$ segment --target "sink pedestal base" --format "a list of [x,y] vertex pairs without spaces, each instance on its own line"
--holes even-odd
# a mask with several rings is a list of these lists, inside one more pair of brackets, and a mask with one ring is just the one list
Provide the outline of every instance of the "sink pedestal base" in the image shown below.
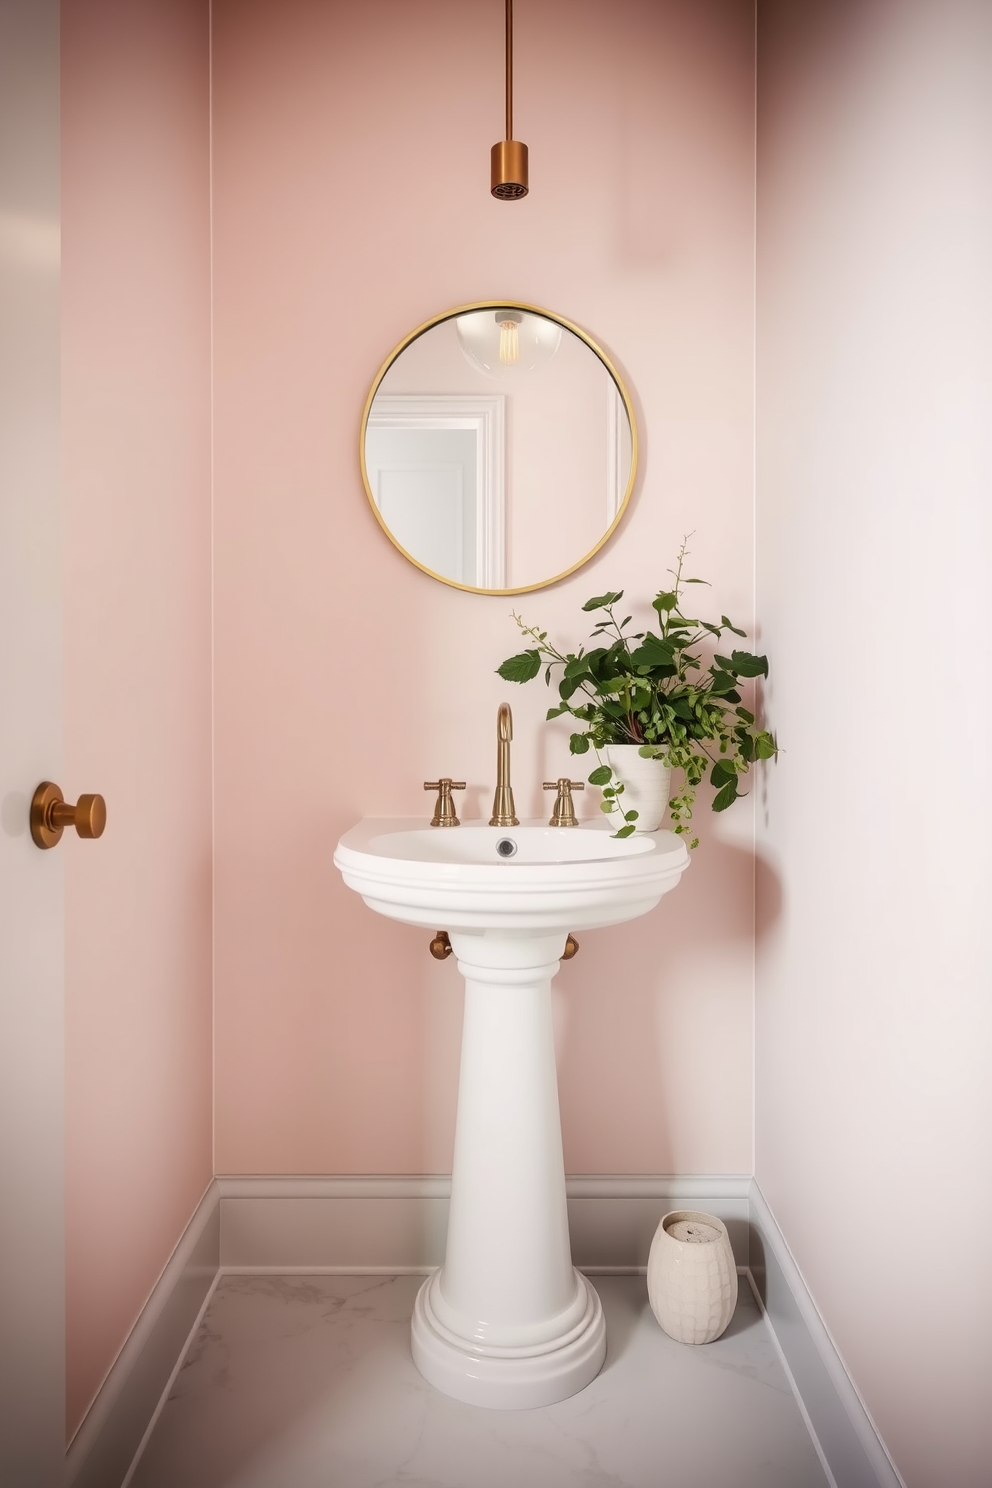
[[425,1282],[416,1299],[412,1328],[412,1354],[419,1371],[433,1386],[451,1397],[470,1404],[499,1409],[527,1409],[555,1403],[580,1391],[597,1376],[605,1359],[606,1341],[604,1320],[599,1295],[580,1273],[575,1273],[576,1301],[582,1312],[576,1325],[546,1343],[529,1349],[492,1347],[485,1355],[473,1348],[471,1341],[450,1333],[438,1322],[432,1298],[437,1299],[439,1271]]
[[567,933],[489,932],[448,931],[465,985],[465,1009],[448,1234],[444,1266],[426,1281],[417,1298],[412,1327],[413,1358],[420,1372],[442,1392],[468,1403],[506,1410],[548,1405],[578,1392],[598,1374],[606,1354],[605,1324],[597,1293],[571,1265],[550,996]]

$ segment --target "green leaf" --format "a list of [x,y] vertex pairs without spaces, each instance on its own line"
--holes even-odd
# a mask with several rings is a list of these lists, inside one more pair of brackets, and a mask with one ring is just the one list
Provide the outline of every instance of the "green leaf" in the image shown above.
[[574,755],[587,753],[590,747],[590,743],[588,735],[575,733],[570,736],[570,752]]
[[535,649],[526,651],[510,658],[503,662],[497,670],[498,674],[505,680],[520,683],[524,683],[536,677],[541,668],[541,656],[539,651]]
[[678,600],[677,594],[673,591],[660,592],[652,603],[652,607],[656,609],[660,614],[666,613],[676,608]]
[[777,752],[777,748],[771,735],[765,732],[757,734],[754,741],[756,758],[761,759],[773,758]]
[[736,789],[737,773],[732,764],[723,759],[714,764],[710,774],[710,781],[713,786],[720,788],[732,783]]
[[547,722],[570,711],[566,703],[547,710],[546,717]]
[[594,769],[588,777],[588,782],[596,786],[608,785],[612,777],[612,771],[610,766],[606,765],[601,765]]
[[715,795],[712,805],[712,809],[718,812],[727,809],[737,798],[737,787],[736,778],[733,782],[729,782]]
[[767,676],[768,672],[767,656],[758,656],[748,652],[734,650],[731,659],[735,671],[740,676],[748,677]]
[[587,612],[609,606],[617,602],[623,595],[623,591],[618,591],[599,596],[589,599],[582,607],[582,611]]
[[563,677],[569,679],[580,675],[586,671],[588,666],[587,659],[583,654],[570,659],[565,666],[563,672]]
[[740,629],[734,626],[726,615],[721,615],[721,625],[725,628],[742,637],[746,636],[746,631]]
[[637,820],[639,817],[639,812],[635,809],[628,809],[624,814],[625,819],[628,823]]
[[644,638],[642,643],[632,654],[631,658],[635,665],[646,665],[662,664],[672,661],[674,654],[674,648],[671,642],[656,636],[652,633],[648,633]]
[[750,725],[754,723],[754,715],[746,709],[742,707],[738,707],[735,711],[736,715],[746,724]]
[[633,834],[635,830],[635,826],[632,824],[628,824],[621,828],[613,835],[617,838],[626,838]]
[[610,797],[609,799],[604,799],[600,804],[601,811],[607,814],[613,813],[615,809],[615,801]]

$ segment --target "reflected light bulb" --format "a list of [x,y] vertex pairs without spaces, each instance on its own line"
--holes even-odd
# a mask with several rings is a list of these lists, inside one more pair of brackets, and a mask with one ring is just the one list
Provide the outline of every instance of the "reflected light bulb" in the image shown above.
[[512,365],[518,362],[520,357],[519,326],[522,321],[522,316],[505,312],[498,312],[495,317],[500,329],[498,358],[501,365]]

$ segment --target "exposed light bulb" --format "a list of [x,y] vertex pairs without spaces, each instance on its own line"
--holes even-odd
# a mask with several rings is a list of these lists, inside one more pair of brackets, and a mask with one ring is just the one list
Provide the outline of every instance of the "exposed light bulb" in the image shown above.
[[500,331],[498,358],[501,365],[513,365],[519,361],[520,351],[518,322],[510,317],[502,318],[497,317]]
[[561,340],[562,330],[560,325],[536,312],[525,312],[509,305],[494,309],[472,311],[456,318],[458,340],[467,359],[486,376],[513,381],[528,374],[549,361],[555,355]]

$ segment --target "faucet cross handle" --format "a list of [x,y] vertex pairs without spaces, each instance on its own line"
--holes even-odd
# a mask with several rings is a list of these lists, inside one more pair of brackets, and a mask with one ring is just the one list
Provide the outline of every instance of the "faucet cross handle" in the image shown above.
[[451,794],[452,790],[464,790],[467,782],[457,782],[448,777],[441,777],[435,782],[424,782],[424,789],[430,791],[438,790],[438,795],[430,825],[434,827],[458,826],[460,823],[455,811]]
[[584,782],[570,781],[568,777],[561,777],[555,782],[544,782],[544,790],[557,790],[557,795],[549,825],[553,827],[569,827],[578,825],[571,793],[573,789],[584,790]]

